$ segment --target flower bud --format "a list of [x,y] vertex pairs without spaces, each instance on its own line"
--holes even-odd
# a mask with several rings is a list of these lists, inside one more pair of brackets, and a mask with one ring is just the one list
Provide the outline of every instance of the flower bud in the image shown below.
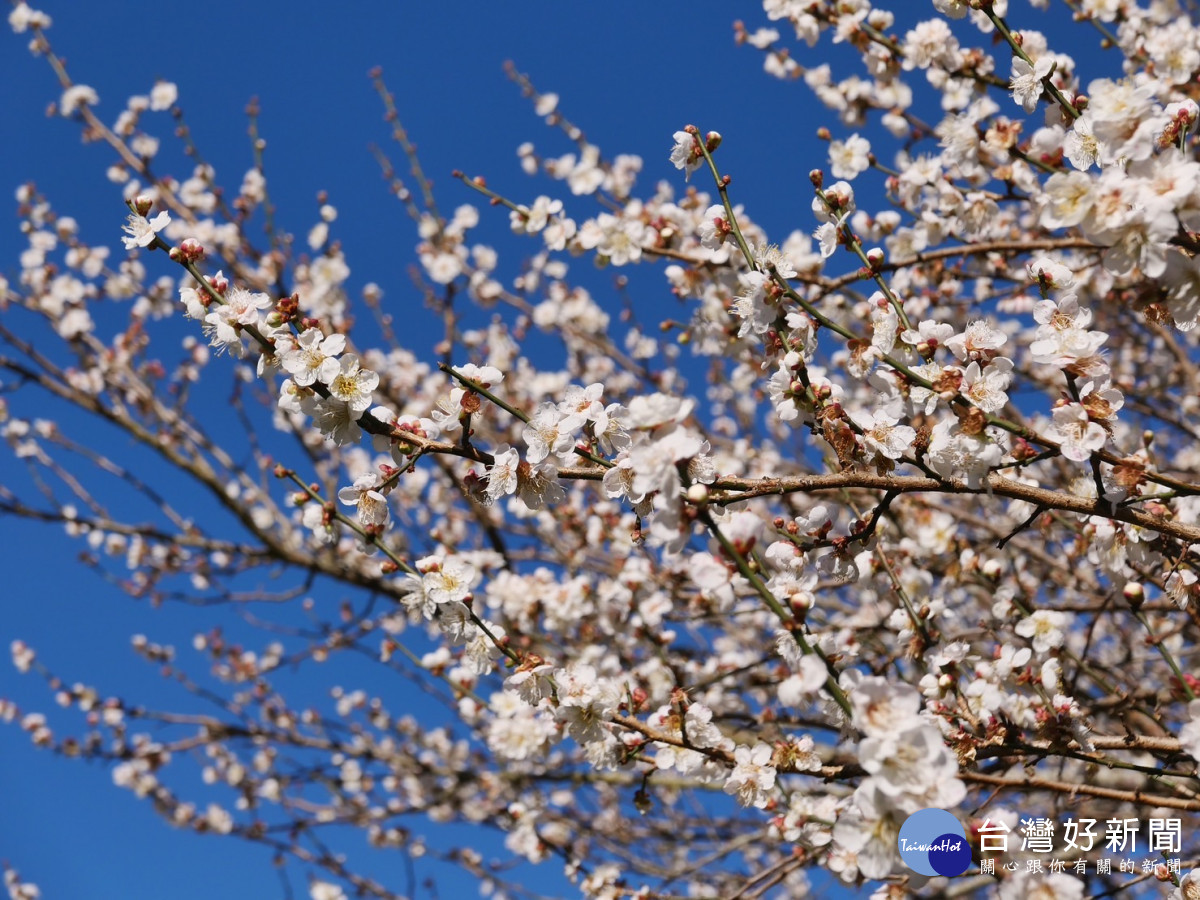
[[186,238],[180,244],[178,249],[182,258],[185,262],[195,262],[203,258],[205,254],[204,247],[200,242],[193,238]]
[[1145,594],[1143,586],[1137,582],[1128,582],[1123,589],[1123,595],[1130,606],[1135,611],[1139,609],[1145,600]]

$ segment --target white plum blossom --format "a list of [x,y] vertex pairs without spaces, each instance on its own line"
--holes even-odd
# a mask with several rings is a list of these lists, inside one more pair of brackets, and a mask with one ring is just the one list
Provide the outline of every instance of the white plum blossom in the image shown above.
[[830,143],[829,154],[831,171],[835,178],[851,180],[869,168],[870,143],[855,133],[843,141],[837,140]]
[[[1019,834],[1020,818],[1074,810],[1100,821],[1155,817],[1200,750],[1194,615],[1200,603],[1200,355],[1200,159],[1196,158],[1200,29],[1178,1],[929,0],[885,9],[866,0],[764,0],[758,21],[735,25],[736,45],[808,98],[787,104],[827,143],[815,156],[784,129],[719,153],[719,134],[676,130],[668,159],[646,162],[584,134],[557,95],[508,70],[561,151],[520,144],[519,170],[553,189],[510,183],[502,168],[435,189],[379,89],[413,175],[387,179],[414,225],[408,239],[318,197],[316,220],[297,224],[260,158],[224,173],[179,122],[179,88],[146,68],[163,29],[152,15],[128,59],[142,88],[101,123],[96,90],[66,78],[42,14],[14,0],[8,22],[59,79],[42,100],[54,123],[109,153],[104,176],[131,211],[115,255],[61,206],[74,192],[25,181],[14,194],[20,244],[0,276],[0,439],[23,476],[0,479],[0,513],[50,521],[110,583],[151,606],[176,597],[238,618],[205,623],[186,654],[137,636],[134,652],[243,729],[164,714],[139,733],[137,689],[115,696],[50,671],[55,655],[12,640],[11,665],[49,688],[56,718],[0,697],[0,720],[58,756],[116,753],[112,778],[180,828],[254,838],[261,823],[312,900],[378,892],[341,846],[305,848],[320,825],[360,829],[372,847],[457,861],[487,896],[507,896],[540,878],[453,839],[480,824],[501,829],[509,857],[566,866],[566,877],[596,900],[650,896],[662,886],[680,896],[814,895],[833,882],[886,900],[943,889],[901,863],[897,832],[915,810],[940,808],[973,832],[985,817]],[[1050,899],[1171,877],[1165,865],[1088,881],[1057,871],[956,879],[948,889]],[[695,41],[657,41],[697,97],[716,81],[747,98],[733,67]],[[416,281],[414,303],[351,277],[350,261]],[[202,786],[233,790],[228,801],[191,791],[179,768],[196,762]],[[390,240],[383,258],[353,245],[369,229]],[[1101,23],[1109,53],[1072,52]],[[565,35],[585,63],[600,33]],[[1192,872],[1171,896],[1200,900],[1200,875]],[[619,103],[631,59],[602,86]],[[1156,786],[1147,779],[1155,762],[1181,771]],[[447,206],[466,187],[491,204]],[[17,543],[16,567],[38,560]]]
[[1200,699],[1189,701],[1187,709],[1188,719],[1181,728],[1179,732],[1179,738],[1182,748],[1195,760],[1200,761]]
[[964,371],[960,392],[985,413],[998,413],[1008,402],[1008,397],[1005,392],[1011,382],[1013,365],[1012,361],[1004,357],[997,357],[983,369],[978,362],[971,362]]
[[829,259],[836,251],[838,239],[838,227],[836,223],[826,222],[819,226],[813,233],[813,237],[817,242],[822,259]]
[[719,249],[729,233],[729,226],[726,220],[726,212],[724,207],[718,204],[709,207],[704,214],[697,231],[702,246],[712,250]]
[[241,287],[234,287],[227,292],[223,303],[213,305],[204,318],[206,330],[210,335],[212,346],[229,351],[232,356],[241,357],[246,349],[243,339],[245,327],[257,327],[262,320],[261,312],[273,306],[269,295],[249,291]]
[[765,807],[770,797],[770,793],[776,782],[776,770],[771,764],[774,751],[770,745],[759,743],[753,747],[739,746],[734,751],[735,765],[724,785],[724,791],[737,796],[739,802],[744,806]]
[[700,168],[704,160],[698,149],[697,138],[687,131],[678,131],[673,134],[674,145],[670,154],[670,161],[678,169],[684,170],[688,176]]
[[376,489],[382,485],[382,479],[377,473],[367,473],[357,478],[352,486],[341,488],[338,493],[338,499],[342,504],[355,506],[359,523],[365,526],[376,526],[384,524],[388,518],[389,512],[387,498]]
[[932,350],[947,343],[954,335],[954,327],[948,324],[927,319],[919,322],[916,329],[910,329],[901,333],[900,338],[904,343],[917,347],[924,344]]
[[740,281],[744,285],[743,293],[734,298],[732,312],[743,320],[738,333],[739,339],[750,334],[763,334],[770,328],[778,314],[778,307],[767,304],[767,288],[772,282],[763,272],[753,271],[740,275]]
[[574,664],[569,667],[556,671],[554,677],[558,690],[558,704],[555,710],[556,717],[564,723],[568,734],[580,743],[603,741],[607,734],[606,724],[620,701],[620,689],[611,679],[599,677],[594,667],[586,664]]
[[527,461],[517,465],[517,488],[516,495],[528,510],[537,511],[548,505],[552,506],[564,500],[567,492],[559,482],[557,467],[551,462],[545,461],[536,465],[530,465]]
[[962,361],[978,360],[989,356],[992,351],[996,351],[1007,342],[1007,336],[985,320],[977,320],[970,323],[964,331],[957,333],[945,340],[945,345]]
[[1082,172],[1058,172],[1049,177],[1043,187],[1043,206],[1041,214],[1041,224],[1048,228],[1064,228],[1081,224],[1090,214],[1097,201],[1097,191],[1095,179]]
[[431,603],[438,605],[451,604],[464,601],[478,581],[477,569],[465,560],[454,556],[444,560],[422,560],[417,562],[417,568],[425,573],[422,577],[422,585],[425,595]]
[[581,426],[583,422],[573,423],[573,417],[569,418],[555,404],[547,402],[540,405],[523,430],[523,437],[528,448],[527,458],[530,463],[539,463],[552,454],[560,458],[564,458],[571,454],[575,442],[572,432]]
[[[958,762],[954,755],[944,743],[937,729],[924,723],[901,732],[866,738],[859,743],[857,754],[865,770],[873,776],[880,792],[901,802],[906,796],[920,797],[931,791],[940,791],[950,782],[957,781]],[[960,795],[944,805],[952,806],[962,799]]]
[[919,725],[920,695],[912,688],[906,685],[889,683],[885,678],[871,676],[861,678],[856,681],[847,681],[846,686],[850,688],[849,695],[855,725],[868,736],[887,737]]
[[1094,166],[1101,154],[1101,148],[1092,128],[1091,117],[1087,112],[1074,121],[1063,142],[1063,152],[1074,168],[1084,172]]
[[345,354],[339,361],[339,370],[329,383],[329,392],[332,397],[345,403],[355,412],[363,412],[371,405],[374,391],[379,383],[379,375],[375,372],[361,367],[359,357],[355,354]]
[[1046,290],[1069,290],[1075,283],[1074,275],[1066,265],[1046,257],[1041,257],[1030,263],[1027,267],[1027,271],[1034,282]]
[[1018,635],[1031,639],[1034,653],[1043,654],[1062,645],[1066,637],[1064,629],[1070,622],[1069,614],[1056,610],[1038,609],[1018,623],[1015,630]]
[[517,450],[504,445],[498,448],[493,455],[494,461],[488,469],[486,495],[489,502],[493,502],[502,497],[515,493],[518,486],[518,469],[521,461]]
[[1034,361],[1053,365],[1064,366],[1089,357],[1096,353],[1107,340],[1107,335],[1102,332],[1087,330],[1092,318],[1090,310],[1080,306],[1075,294],[1065,294],[1056,301],[1048,300],[1041,301],[1034,310],[1034,317],[1040,326],[1029,348]]
[[875,779],[867,779],[854,793],[848,807],[838,816],[832,835],[835,845],[853,854],[859,872],[867,878],[881,879],[887,877],[899,862],[898,839],[902,824],[908,818],[909,812],[896,806],[892,799],[881,791]]
[[598,381],[585,387],[574,385],[568,386],[565,392],[564,399],[558,406],[564,417],[560,424],[565,430],[572,431],[579,429],[587,422],[603,422],[606,416],[605,407],[601,401],[604,391],[604,385]]
[[882,410],[873,412],[866,410],[856,410],[849,413],[851,419],[861,430],[862,438],[866,448],[888,459],[898,460],[906,453],[916,439],[916,430],[909,426],[897,424],[899,419]]
[[330,882],[318,880],[313,880],[309,886],[310,900],[346,900],[346,895],[341,886]]
[[362,430],[358,424],[359,412],[350,407],[347,403],[335,399],[317,398],[311,408],[311,414],[319,430],[328,440],[337,445],[342,446],[355,443],[362,438]]
[[337,333],[326,336],[318,329],[306,329],[296,340],[294,346],[281,355],[280,366],[290,374],[295,384],[306,387],[318,381],[328,385],[339,373],[340,367],[337,357],[344,351],[346,344],[345,334]]
[[962,479],[971,487],[978,487],[991,469],[999,464],[1004,450],[986,431],[980,434],[971,434],[964,431],[954,419],[945,419],[934,427],[926,456],[931,468],[943,476]]
[[1047,435],[1059,441],[1062,454],[1065,458],[1078,462],[1083,462],[1089,459],[1093,452],[1102,449],[1107,441],[1108,436],[1103,426],[1091,420],[1086,409],[1080,403],[1064,403],[1053,411],[1053,421]]
[[84,108],[97,105],[99,101],[99,97],[95,89],[87,85],[79,84],[74,84],[64,90],[59,103],[60,114],[64,116],[70,116]]
[[704,770],[709,763],[709,757],[702,752],[703,748],[719,748],[728,750],[733,746],[732,741],[724,736],[718,727],[712,723],[713,711],[702,704],[694,703],[689,705],[681,720],[678,708],[671,706],[661,707],[647,717],[647,724],[659,731],[681,739],[686,735],[688,747],[663,743],[657,744],[654,760],[657,769],[673,769],[684,775],[690,775]]
[[130,250],[136,247],[147,247],[154,243],[158,234],[170,224],[171,218],[168,212],[164,210],[159,212],[153,219],[138,215],[131,214],[127,218],[127,224],[122,228],[128,235],[122,239],[125,249]]
[[512,211],[510,215],[510,219],[514,231],[522,231],[529,234],[535,234],[544,230],[552,218],[562,213],[563,205],[561,200],[553,199],[544,195],[539,195],[531,207]]
[[1052,57],[1043,56],[1032,64],[1016,56],[1012,62],[1012,77],[1010,83],[1014,100],[1029,114],[1037,108],[1038,101],[1044,92],[1043,80],[1052,70],[1054,63]]

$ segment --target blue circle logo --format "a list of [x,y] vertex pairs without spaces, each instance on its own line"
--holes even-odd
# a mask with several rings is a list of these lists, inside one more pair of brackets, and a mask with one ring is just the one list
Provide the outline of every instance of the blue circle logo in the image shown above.
[[962,874],[971,865],[972,855],[962,825],[956,817],[947,811],[936,808],[925,808],[914,813],[907,818],[900,830],[898,838],[898,846],[903,863],[914,871],[927,876],[954,876]]

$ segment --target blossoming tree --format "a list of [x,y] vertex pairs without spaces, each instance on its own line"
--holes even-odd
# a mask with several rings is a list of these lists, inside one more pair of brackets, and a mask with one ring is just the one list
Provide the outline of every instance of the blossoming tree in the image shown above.
[[[521,896],[551,866],[590,897],[793,896],[833,882],[882,897],[945,892],[1070,898],[1152,887],[1194,898],[1200,743],[1197,571],[1200,566],[1200,166],[1195,157],[1200,31],[1175,0],[1067,0],[1078,26],[1070,38],[1040,32],[1037,10],[997,0],[932,0],[908,28],[866,0],[766,0],[734,34],[773,77],[798,80],[828,108],[828,158],[811,160],[811,213],[788,234],[766,235],[722,167],[721,135],[691,125],[663,131],[674,179],[642,185],[643,160],[596,147],[520,73],[510,73],[541,115],[579,147],[558,159],[520,148],[524,170],[560,182],[559,196],[501,196],[481,177],[461,175],[455,213],[441,213],[380,74],[375,80],[412,178],[387,173],[418,230],[419,289],[445,322],[436,347],[410,346],[371,285],[355,300],[328,204],[301,254],[279,230],[248,227],[273,214],[260,166],[223,192],[207,164],[173,175],[159,169],[146,112],[176,107],[175,85],[161,81],[108,123],[50,46],[50,17],[18,1],[8,20],[63,83],[58,110],[111,148],[128,215],[121,250],[90,241],[30,185],[17,192],[27,247],[16,278],[0,284],[3,437],[25,473],[0,494],[5,515],[58,522],[86,546],[90,564],[140,599],[263,604],[257,645],[207,630],[186,654],[138,637],[134,649],[211,705],[204,715],[151,708],[47,668],[24,641],[11,646],[17,670],[44,675],[60,703],[83,714],[77,734],[53,730],[42,713],[0,700],[0,714],[49,751],[111,762],[112,777],[178,827],[260,843],[305,869],[312,898],[406,896],[402,881],[370,877],[322,841],[323,830],[350,825],[396,859],[436,854],[499,896]],[[613,267],[653,265],[688,316],[661,323],[666,339],[616,321],[612,304],[568,278],[571,255]],[[977,852],[952,887],[902,862],[897,837],[909,815],[932,806],[965,822]],[[1177,845],[1143,846],[1135,872],[1098,865],[1116,823],[1185,822]],[[1068,817],[1097,827],[1066,870],[1028,866],[1037,836]],[[316,699],[291,695],[289,672],[369,659],[373,675]],[[504,854],[536,865],[512,873],[490,850],[440,845],[419,822],[503,829]],[[501,280],[486,232],[503,226],[528,237],[532,256],[515,285]],[[91,446],[83,414],[129,437],[155,463],[149,475]],[[1121,76],[1100,77],[1063,50],[1088,44],[1120,55]],[[828,43],[861,55],[862,74],[839,81],[817,60]],[[57,423],[16,414],[26,394],[79,412]],[[186,792],[174,774],[198,753],[206,787]],[[1001,828],[1015,841],[990,857],[977,837]],[[205,427],[216,396],[231,427]],[[125,500],[110,503],[94,485],[116,481]],[[38,895],[10,869],[12,897]]]

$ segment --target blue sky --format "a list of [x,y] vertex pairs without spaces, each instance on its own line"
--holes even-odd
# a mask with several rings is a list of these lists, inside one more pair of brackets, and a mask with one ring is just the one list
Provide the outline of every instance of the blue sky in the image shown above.
[[[609,155],[628,152],[645,158],[641,184],[680,177],[667,160],[672,132],[689,123],[724,133],[720,164],[734,176],[734,196],[778,239],[795,227],[811,228],[809,170],[825,164],[825,148],[813,135],[818,124],[835,122],[802,85],[785,85],[762,74],[760,53],[733,45],[731,22],[740,15],[751,29],[766,23],[759,4],[712,1],[506,4],[363,2],[342,6],[311,2],[142,3],[117,0],[86,4],[48,1],[40,6],[56,20],[49,36],[75,78],[98,89],[101,117],[111,123],[129,95],[147,93],[157,77],[176,82],[193,136],[224,183],[236,187],[251,162],[243,110],[251,96],[259,97],[270,187],[282,225],[302,238],[316,218],[318,190],[326,190],[340,213],[334,232],[347,248],[352,293],[369,281],[380,283],[395,303],[404,303],[416,236],[400,205],[389,196],[368,145],[381,144],[404,171],[366,72],[380,64],[445,210],[469,201],[482,207],[481,234],[516,250],[503,211],[490,209],[450,177],[451,169],[487,176],[490,187],[525,201],[554,187],[521,174],[514,150],[527,139],[549,157],[574,150],[561,134],[544,126],[501,69],[509,58],[542,90],[560,94],[563,112]],[[145,804],[115,787],[101,766],[64,762],[32,749],[19,729],[3,728],[0,735],[0,854],[42,887],[44,896],[131,900],[285,896],[266,851],[237,842],[171,831]],[[166,707],[180,698],[129,651],[129,636],[137,632],[186,652],[192,635],[223,615],[210,609],[172,606],[150,611],[71,562],[80,548],[54,527],[0,519],[0,539],[8,552],[0,646],[25,638],[62,677]],[[124,215],[118,190],[103,178],[112,156],[103,146],[81,146],[76,126],[44,111],[60,92],[49,67],[24,51],[25,38],[6,33],[0,46],[0,167],[8,197],[19,182],[33,180],[59,211],[80,220],[84,241],[117,244]],[[50,693],[0,664],[0,693],[32,709],[51,705]],[[23,241],[10,214],[0,228],[0,270],[12,278]],[[405,876],[400,860],[374,856],[372,871],[401,889]],[[0,457],[0,484],[26,477],[7,454]],[[544,867],[547,894],[562,889],[553,864]],[[595,291],[611,290],[611,276],[595,274]],[[304,897],[303,870],[293,869],[293,886]],[[455,896],[453,880],[442,880],[440,897]],[[164,143],[169,143],[170,121],[161,113]],[[838,75],[860,71],[847,62]]]

